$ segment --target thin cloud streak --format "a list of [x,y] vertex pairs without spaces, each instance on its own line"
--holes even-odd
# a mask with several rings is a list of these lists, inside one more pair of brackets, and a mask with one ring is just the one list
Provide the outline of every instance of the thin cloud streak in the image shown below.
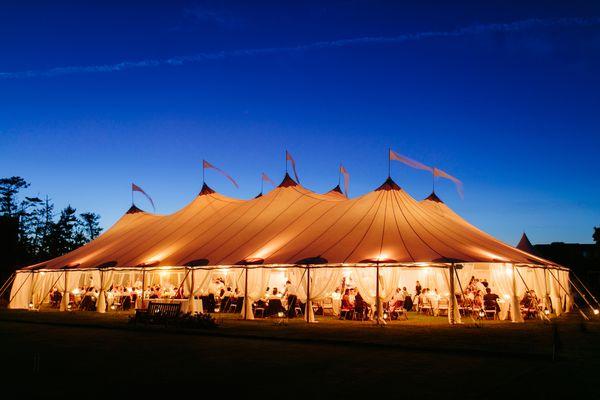
[[0,72],[0,79],[16,79],[42,77],[49,77],[74,74],[115,72],[133,69],[166,66],[176,66],[193,63],[239,57],[253,57],[264,56],[282,53],[305,52],[315,50],[382,44],[401,44],[401,43],[435,38],[458,37],[490,33],[505,33],[526,31],[538,29],[550,28],[586,27],[600,25],[600,17],[588,18],[531,19],[505,23],[480,24],[449,31],[437,31],[421,32],[385,37],[380,36],[355,38],[327,41],[323,41],[302,45],[286,47],[257,48],[223,51],[174,57],[163,59],[150,59],[135,61],[125,61],[113,64],[82,66],[73,66],[59,67],[42,70],[36,70],[9,72]]

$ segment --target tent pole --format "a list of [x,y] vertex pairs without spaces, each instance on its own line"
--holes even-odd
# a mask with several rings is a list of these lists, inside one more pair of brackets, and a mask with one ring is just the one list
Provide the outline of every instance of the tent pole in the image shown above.
[[144,309],[144,305],[145,289],[145,273],[146,273],[145,269],[142,269],[142,287],[141,300],[140,304],[141,304],[140,308],[143,309]]
[[308,266],[306,267],[307,275],[307,293],[306,310],[305,315],[306,313],[306,319],[307,323],[310,323],[310,313],[312,310],[312,304],[310,298],[310,267]]
[[379,274],[379,263],[377,263],[376,268],[376,321],[377,325],[380,325],[381,307],[380,295]]
[[69,301],[70,301],[68,292],[67,283],[68,281],[67,276],[68,272],[66,269],[64,272],[64,287],[63,296],[61,302],[61,307],[60,311],[67,311],[68,309]]
[[244,293],[244,305],[243,303],[244,311],[244,320],[247,320],[247,310],[249,298],[248,293],[248,268],[246,265],[245,270],[245,274]]
[[[100,289],[98,298],[96,303],[97,307],[96,311],[100,313],[103,313],[107,310],[100,310],[100,308],[98,306],[100,302],[100,296],[105,296],[105,294],[103,290],[104,284],[104,271],[102,268],[100,271]],[[105,299],[105,305],[107,305],[107,299]]]
[[30,309],[34,308],[29,306],[34,304],[33,298],[34,294],[34,275],[35,271],[31,271],[31,281],[29,297],[28,308]]
[[449,309],[448,313],[449,317],[449,323],[452,325],[456,324],[455,317],[455,305],[456,301],[455,290],[455,280],[454,278],[455,272],[454,262],[449,267],[449,273],[450,277],[449,282],[449,292],[450,296],[449,301]]

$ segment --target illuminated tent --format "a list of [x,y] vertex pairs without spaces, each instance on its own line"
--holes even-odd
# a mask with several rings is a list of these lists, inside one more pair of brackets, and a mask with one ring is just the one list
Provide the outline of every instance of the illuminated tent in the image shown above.
[[[18,270],[12,289],[10,308],[36,308],[47,299],[47,292],[55,287],[63,293],[63,309],[67,308],[69,292],[75,288],[92,283],[100,291],[99,312],[105,311],[105,293],[113,284],[126,285],[142,282],[142,291],[151,282],[161,282],[166,277],[182,287],[189,301],[187,311],[199,309],[192,299],[205,293],[215,274],[226,274],[229,285],[235,286],[247,300],[243,312],[245,318],[252,318],[252,302],[260,297],[277,276],[290,280],[297,288],[299,300],[307,303],[308,319],[312,319],[312,302],[318,302],[331,295],[343,277],[351,276],[362,296],[372,305],[389,299],[398,286],[413,287],[416,280],[436,288],[449,305],[449,320],[454,322],[460,319],[454,293],[460,293],[472,275],[483,276],[502,294],[511,299],[512,307],[518,307],[518,297],[529,287],[554,294],[557,314],[562,310],[568,296],[568,269],[503,243],[473,226],[456,214],[434,194],[419,203],[389,178],[375,190],[350,200],[337,187],[325,194],[318,194],[303,187],[286,174],[280,185],[270,192],[249,200],[234,199],[217,193],[205,184],[196,198],[181,210],[169,215],[158,215],[145,212],[133,206],[109,229],[95,240],[63,256]],[[513,313],[513,320],[520,320],[520,313]],[[540,275],[546,276],[542,285]]]

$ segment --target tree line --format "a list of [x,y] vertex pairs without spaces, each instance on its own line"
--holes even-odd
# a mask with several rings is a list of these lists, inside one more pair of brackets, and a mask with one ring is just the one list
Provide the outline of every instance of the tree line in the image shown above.
[[15,270],[22,267],[56,257],[71,251],[96,238],[102,230],[99,225],[100,216],[92,212],[77,213],[76,209],[69,205],[57,212],[54,205],[48,196],[44,198],[20,196],[21,192],[31,185],[21,177],[14,176],[0,179],[0,248],[2,252],[0,259],[0,272],[3,281]]

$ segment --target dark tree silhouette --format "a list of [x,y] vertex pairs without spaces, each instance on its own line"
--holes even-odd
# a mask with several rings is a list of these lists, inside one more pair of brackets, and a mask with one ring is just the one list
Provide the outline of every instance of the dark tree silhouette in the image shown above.
[[97,213],[87,212],[85,213],[81,213],[80,216],[81,222],[85,230],[87,236],[87,240],[91,241],[95,239],[100,233],[102,229],[99,227],[99,223],[100,217]]
[[29,187],[29,184],[22,177],[12,176],[14,177],[0,179],[0,214],[10,217],[15,216],[19,211],[16,196],[20,190]]
[[0,279],[4,279],[17,268],[64,254],[96,238],[101,231],[99,224],[100,215],[90,212],[81,213],[78,217],[75,208],[68,206],[62,210],[55,222],[54,206],[47,195],[44,200],[38,197],[25,197],[21,201],[18,196],[21,190],[28,188],[30,184],[20,177],[0,178],[0,251],[3,256],[0,260]]
[[594,227],[593,239],[596,244],[599,245],[600,245],[600,227]]

